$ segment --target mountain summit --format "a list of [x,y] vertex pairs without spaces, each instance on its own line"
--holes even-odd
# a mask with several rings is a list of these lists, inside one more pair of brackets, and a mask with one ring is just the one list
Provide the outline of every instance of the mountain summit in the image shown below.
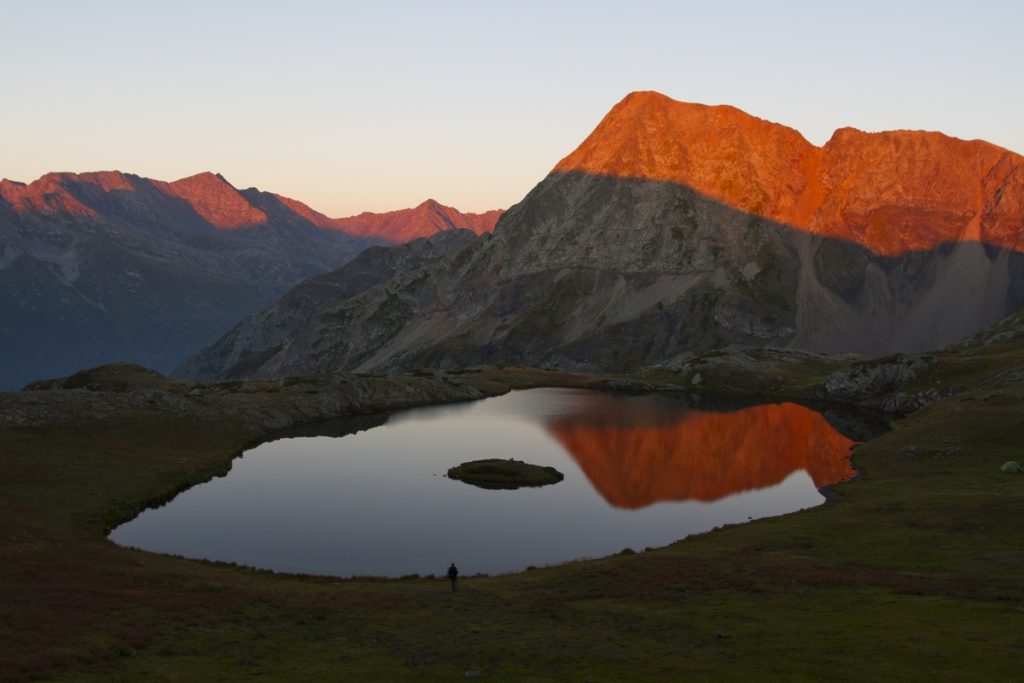
[[360,370],[501,363],[606,370],[633,369],[686,353],[739,344],[873,355],[937,348],[979,330],[1024,305],[1024,157],[990,144],[912,130],[870,134],[843,127],[822,147],[813,146],[794,130],[727,107],[681,103],[655,93],[632,93],[613,108],[590,136],[521,201],[502,216],[492,235],[415,271],[342,299],[321,300],[299,321],[272,307],[259,314],[259,325],[278,326],[274,347],[262,346],[253,320],[244,322],[213,348],[194,357],[181,371],[201,376],[271,376],[345,368]]
[[455,229],[468,229],[479,235],[491,231],[503,212],[502,210],[493,210],[481,214],[465,213],[451,207],[443,205],[431,198],[414,208],[382,213],[365,213],[346,218],[334,219],[330,222],[332,226],[354,235],[377,238],[393,243],[402,243],[423,237],[428,237],[440,231]]
[[838,129],[824,147],[814,146],[793,129],[746,114],[732,106],[711,106],[678,102],[654,92],[634,92],[618,103],[579,147],[555,166],[554,172],[577,172],[609,177],[678,183],[732,208],[816,234],[848,240],[879,254],[892,256],[971,238],[1011,250],[1020,246],[1020,220],[1024,215],[1024,180],[1020,156],[984,141],[964,141],[938,133],[915,131],[867,133],[851,128]]
[[815,148],[793,129],[751,116],[731,106],[711,106],[678,102],[655,92],[633,92],[617,104],[579,147],[555,166],[553,173],[583,173],[617,178],[678,183],[734,208],[790,224],[800,197],[808,190],[807,176],[811,174]]
[[169,194],[183,199],[207,223],[221,229],[231,229],[257,225],[267,222],[266,214],[249,203],[246,198],[219,174],[206,172],[182,179],[170,183],[154,183]]

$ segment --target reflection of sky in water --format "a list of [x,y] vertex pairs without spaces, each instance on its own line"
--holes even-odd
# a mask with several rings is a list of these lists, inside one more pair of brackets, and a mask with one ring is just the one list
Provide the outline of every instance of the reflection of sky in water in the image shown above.
[[[318,437],[285,439],[260,445],[235,461],[229,475],[188,490],[160,509],[147,511],[110,535],[116,542],[155,551],[234,562],[283,571],[340,575],[441,574],[453,560],[464,574],[504,572],[579,558],[608,555],[627,547],[659,546],[718,525],[785,513],[820,503],[822,499],[806,470],[795,468],[766,488],[735,493],[710,502],[686,501],[655,502],[633,510],[612,506],[596,490],[575,460],[550,433],[546,426],[581,419],[591,424],[628,422],[633,430],[698,414],[664,398],[631,398],[569,390],[537,389],[467,404],[413,410],[390,417],[386,426],[340,438]],[[566,479],[555,486],[511,491],[481,489],[445,478],[445,470],[462,462],[484,458],[513,458],[558,468]]]

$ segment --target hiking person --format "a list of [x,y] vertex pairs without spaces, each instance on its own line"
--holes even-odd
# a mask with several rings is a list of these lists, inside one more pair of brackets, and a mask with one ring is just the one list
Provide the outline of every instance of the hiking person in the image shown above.
[[451,589],[454,593],[457,589],[457,580],[459,572],[457,568],[454,563],[451,563],[447,571],[447,576],[451,583]]

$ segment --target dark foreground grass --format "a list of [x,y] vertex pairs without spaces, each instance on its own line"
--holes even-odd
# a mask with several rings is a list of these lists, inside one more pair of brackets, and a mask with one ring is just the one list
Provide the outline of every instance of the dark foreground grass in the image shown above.
[[79,424],[6,430],[0,434],[0,677],[106,681],[283,680],[463,680],[469,671],[486,680],[1019,680],[1024,648],[1024,476],[999,472],[1004,460],[1024,460],[1024,373],[1006,370],[1022,360],[1011,353],[961,393],[897,423],[893,431],[859,447],[854,458],[862,478],[835,488],[840,500],[808,511],[717,530],[662,549],[496,577],[465,577],[454,595],[442,579],[342,580],[284,575],[144,553],[115,546],[104,538],[111,525],[129,518],[143,505],[228,469],[231,459],[258,436],[233,421],[203,422],[144,412]]

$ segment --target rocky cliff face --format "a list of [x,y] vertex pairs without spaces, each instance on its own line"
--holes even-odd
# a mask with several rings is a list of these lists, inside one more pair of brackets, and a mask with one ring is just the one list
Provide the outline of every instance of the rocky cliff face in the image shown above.
[[[494,232],[419,273],[383,283],[295,323],[290,333],[310,340],[262,364],[263,346],[240,343],[230,357],[251,360],[246,372],[259,375],[314,371],[503,363],[591,370],[627,370],[693,351],[738,344],[872,355],[937,348],[981,329],[1024,304],[1024,186],[1024,158],[984,142],[956,140],[940,134],[904,131],[870,134],[843,128],[823,147],[814,147],[791,129],[750,116],[733,108],[683,104],[654,93],[633,93],[616,106],[584,143],[499,221]],[[204,365],[206,374],[216,377],[228,368]]]

